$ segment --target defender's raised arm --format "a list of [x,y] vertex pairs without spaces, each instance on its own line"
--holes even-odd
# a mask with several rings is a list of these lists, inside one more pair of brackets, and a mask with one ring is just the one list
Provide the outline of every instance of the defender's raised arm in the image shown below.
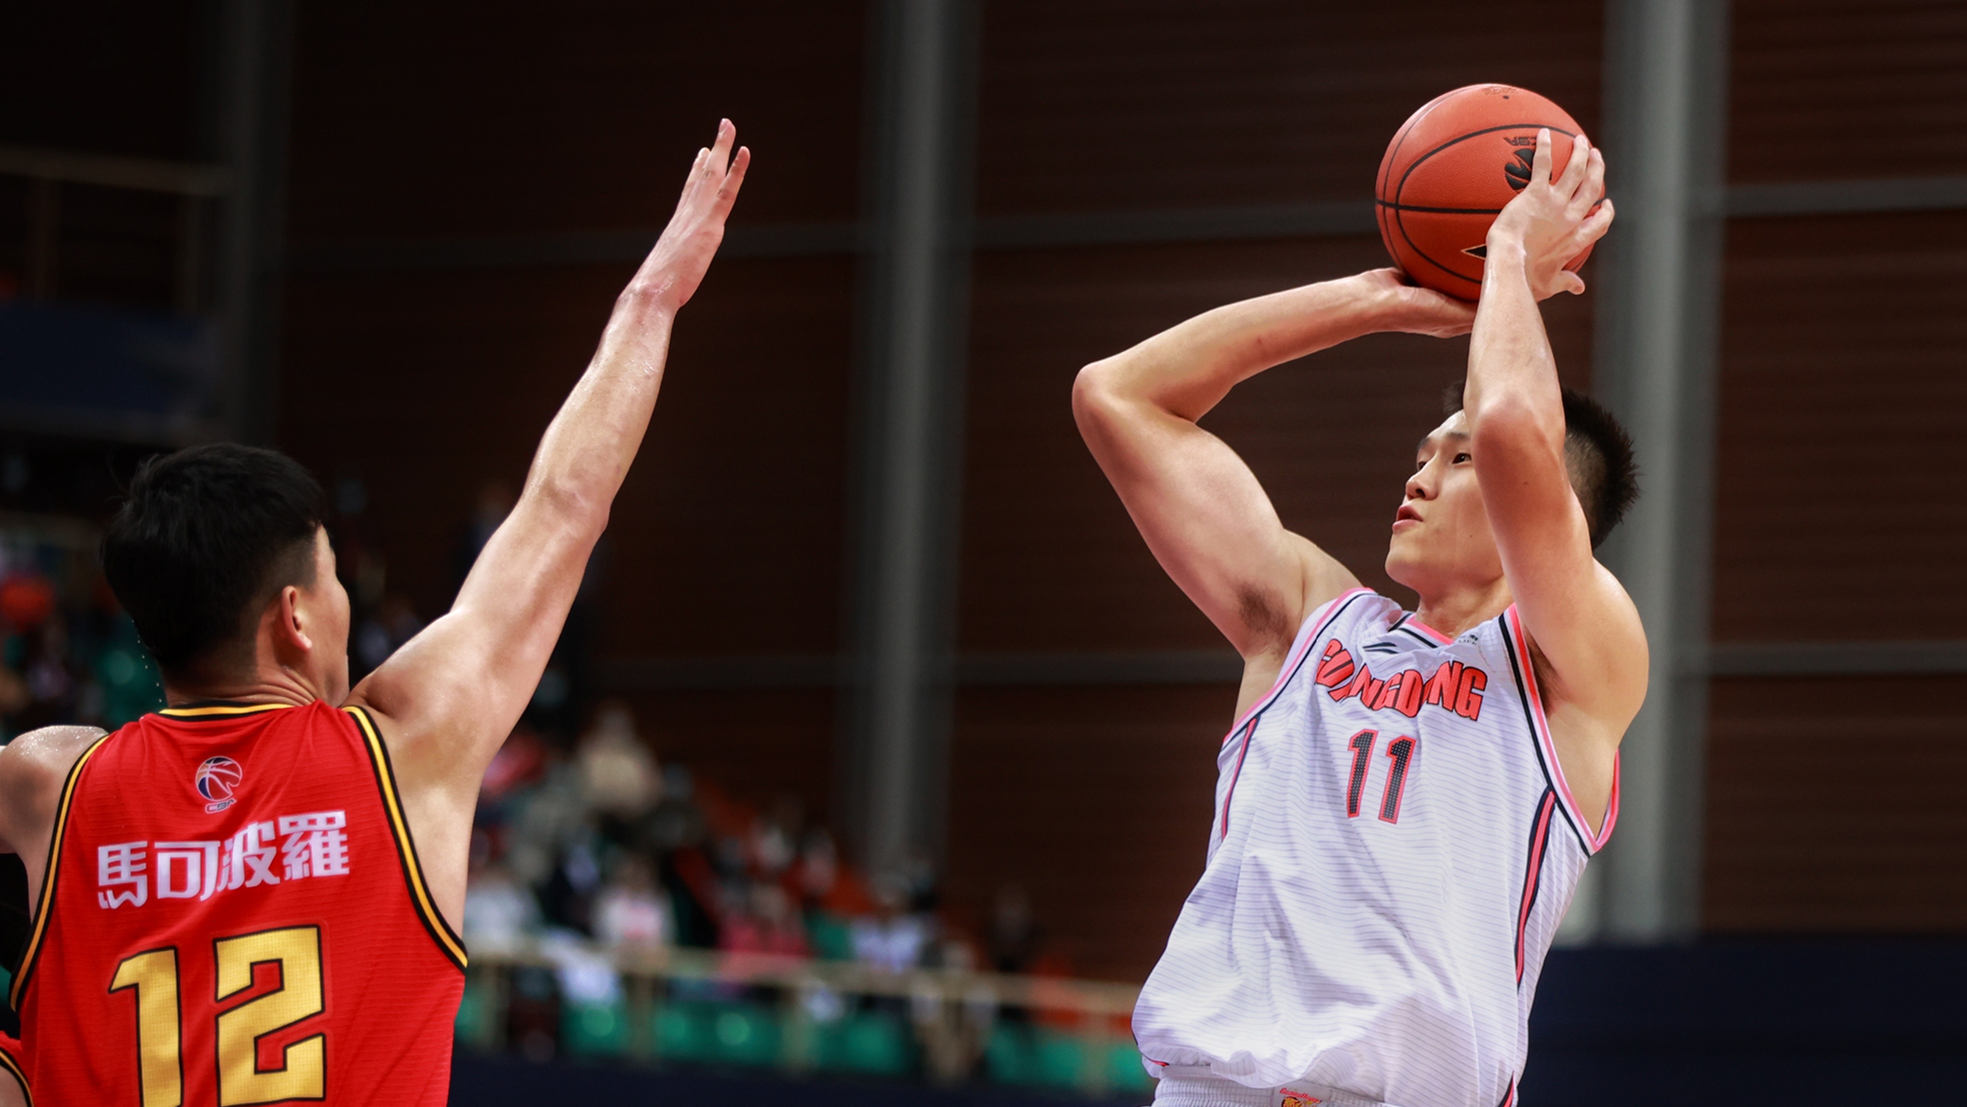
[[439,906],[455,921],[462,909],[466,844],[479,778],[531,697],[557,639],[615,496],[646,431],[659,390],[674,316],[695,292],[714,256],[749,163],[748,149],[733,149],[736,128],[724,120],[713,146],[698,153],[670,223],[616,303],[593,359],[542,437],[518,503],[481,552],[449,613],[438,619],[354,689],[349,700],[378,714]]

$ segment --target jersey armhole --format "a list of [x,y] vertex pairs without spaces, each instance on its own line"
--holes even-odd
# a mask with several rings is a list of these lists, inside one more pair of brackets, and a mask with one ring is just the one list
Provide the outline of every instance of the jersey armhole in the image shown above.
[[26,1107],[33,1107],[34,1101],[31,1088],[24,1070],[24,1061],[17,1055],[19,1044],[16,1040],[0,1036],[0,1080],[9,1075],[19,1084]]
[[1588,856],[1595,855],[1608,841],[1617,820],[1619,793],[1617,756],[1615,752],[1613,780],[1607,807],[1598,831],[1594,834],[1566,780],[1548,724],[1528,644],[1517,610],[1513,604],[1496,620],[1528,725],[1538,761],[1548,783],[1557,796],[1559,809]]
[[37,897],[29,940],[24,950],[9,993],[10,1007],[19,1012],[49,924],[55,889],[60,874],[61,856],[73,798],[85,766],[111,735],[105,733],[83,751],[69,771],[58,802],[40,890]]
[[387,748],[373,717],[366,708],[358,706],[341,707],[355,723],[369,757],[391,833],[398,847],[399,858],[412,903],[425,928],[446,958],[463,971],[467,966],[468,956],[464,942],[439,912],[429,891],[402,806]]

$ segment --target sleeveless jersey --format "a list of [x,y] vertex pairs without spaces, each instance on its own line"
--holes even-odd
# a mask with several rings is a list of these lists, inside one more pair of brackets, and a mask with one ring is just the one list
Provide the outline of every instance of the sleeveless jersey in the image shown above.
[[386,751],[371,715],[318,702],[305,706],[217,704],[179,708],[145,716],[98,741],[76,761],[62,792],[33,933],[11,996],[27,1039],[39,1043],[24,1065],[28,1082],[44,1102],[112,1107],[208,1107],[317,1101],[422,1107],[446,1102],[454,1021],[463,988],[464,949],[433,906],[405,823]]
[[18,1085],[21,1093],[21,1099],[31,1107],[33,1103],[33,1098],[28,1085],[19,1041],[5,1034],[0,1034],[0,1086],[9,1081]]
[[1617,774],[1602,829],[1594,834],[1570,794],[1555,756],[1515,607],[1452,640],[1420,624],[1388,598],[1357,588],[1321,607],[1302,625],[1277,684],[1234,725],[1219,753],[1215,811],[1204,869],[1139,1000],[1132,1024],[1148,1070],[1189,1065],[1251,1087],[1304,1085],[1387,1104],[1488,1107],[1510,1102],[1527,1053],[1527,1017],[1543,958],[1587,860],[1603,844],[1616,818]]

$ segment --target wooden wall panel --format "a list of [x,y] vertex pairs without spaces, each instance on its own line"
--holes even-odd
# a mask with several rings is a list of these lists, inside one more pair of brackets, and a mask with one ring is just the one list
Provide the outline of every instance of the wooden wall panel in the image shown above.
[[[1386,263],[1377,237],[992,253],[980,256],[974,269],[959,623],[963,651],[1157,650],[1219,647],[1220,636],[1163,575],[1079,438],[1068,406],[1072,379],[1079,368],[1217,304]],[[1373,336],[1271,371],[1241,386],[1203,422],[1250,462],[1288,525],[1322,543],[1371,585],[1390,588],[1382,570],[1390,527],[1417,443],[1441,418],[1440,395],[1463,376],[1468,343],[1411,336]],[[1591,299],[1560,296],[1546,311],[1563,376],[1576,385],[1588,382]]]
[[1468,4],[1437,0],[1386,7],[1257,0],[1202,5],[1175,0],[1108,0],[1067,4],[1038,0],[992,0],[984,5],[979,121],[979,206],[988,215],[1371,199],[1374,172],[1390,138],[1410,113],[1442,91],[1484,81],[1512,82],[1551,96],[1590,129],[1599,122],[1602,5],[1536,0]]
[[1729,180],[1740,182],[1885,178],[1967,173],[1967,7],[1956,0],[1733,0],[1727,161]]
[[1967,556],[1967,502],[1954,487],[1967,394],[1962,352],[1967,344],[1967,212],[1739,220],[1729,226],[1725,278],[1716,493],[1713,631],[1716,640],[1954,638],[1967,618],[1967,590],[1952,584]]
[[1026,890],[1045,934],[1084,977],[1141,981],[1159,955],[1183,901],[1203,869],[1212,807],[1217,745],[1232,719],[1236,689],[1225,686],[1070,689],[994,688],[960,692],[951,755],[947,894],[953,913],[981,921],[998,887],[1017,884]]
[[711,140],[719,116],[733,118],[757,159],[736,217],[747,223],[852,218],[859,199],[865,4],[777,2],[688,6],[615,0],[569,0],[551,5],[453,2],[414,4],[305,4],[301,13],[293,121],[292,231],[297,241],[655,227],[667,218],[695,150]]
[[1717,932],[1959,932],[1967,928],[1967,809],[1958,796],[1967,771],[1967,675],[1846,678],[1730,678],[1714,680],[1711,690],[1703,890],[1705,926]]
[[[600,646],[607,655],[692,655],[830,652],[836,645],[848,422],[851,263],[841,258],[776,261],[723,259],[679,320],[664,387],[647,439],[611,516]],[[372,538],[389,554],[391,571],[426,614],[449,604],[453,542],[482,481],[498,477],[518,487],[542,431],[586,363],[627,270],[596,267],[311,278],[295,283],[288,302],[280,440],[325,477],[358,476],[369,485]]]
[[837,828],[843,824],[844,814],[833,809],[836,700],[831,690],[752,690],[740,692],[640,692],[625,697],[635,714],[639,732],[663,763],[681,764],[728,796],[761,812],[770,811],[783,795],[798,799],[811,820]]
[[5,82],[5,109],[0,111],[0,143],[97,154],[187,160],[210,156],[199,113],[209,64],[205,36],[217,5],[209,0],[156,0],[139,4],[29,3],[8,6],[0,26],[0,70]]

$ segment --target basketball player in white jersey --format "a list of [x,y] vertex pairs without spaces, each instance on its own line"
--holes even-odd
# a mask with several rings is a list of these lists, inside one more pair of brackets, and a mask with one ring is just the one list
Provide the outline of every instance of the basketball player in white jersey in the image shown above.
[[[1604,158],[1581,137],[1564,172],[1553,181],[1548,131],[1538,138],[1532,181],[1498,216],[1487,238],[1486,275],[1475,307],[1407,284],[1397,270],[1380,270],[1239,302],[1201,315],[1081,371],[1072,398],[1080,431],[1163,568],[1239,650],[1245,664],[1235,723],[1222,743],[1207,862],[1143,991],[1132,1023],[1160,1105],[1511,1106],[1527,1052],[1527,1017],[1542,960],[1586,860],[1604,844],[1616,816],[1618,743],[1645,696],[1648,646],[1633,602],[1592,550],[1634,496],[1630,445],[1608,414],[1560,388],[1537,302],[1584,284],[1562,267],[1605,233],[1614,213],[1603,197]],[[1386,573],[1419,597],[1414,611],[1361,587],[1353,573],[1306,538],[1287,531],[1247,465],[1197,423],[1234,385],[1272,366],[1371,332],[1400,331],[1449,336],[1473,332],[1461,407],[1423,439],[1392,523]]]

